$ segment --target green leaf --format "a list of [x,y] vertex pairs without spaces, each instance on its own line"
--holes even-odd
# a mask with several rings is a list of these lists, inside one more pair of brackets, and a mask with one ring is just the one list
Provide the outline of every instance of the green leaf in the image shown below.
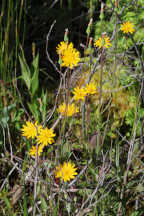
[[69,41],[69,39],[67,34],[65,34],[64,37],[64,41],[67,42]]
[[47,114],[47,110],[48,100],[47,102],[48,95],[46,90],[45,94],[43,90],[42,89],[41,101],[40,108],[39,109],[41,113],[42,117],[42,120],[45,121],[46,119]]
[[103,20],[104,18],[104,13],[103,12],[99,14],[101,15],[99,16],[100,20]]
[[4,196],[3,199],[4,200],[9,211],[11,212],[12,207],[10,203],[10,202],[7,197]]
[[139,28],[138,32],[137,30],[134,36],[134,40],[136,41],[143,42],[144,40],[144,36],[143,38],[144,32],[144,28]]
[[2,127],[6,127],[6,125],[8,122],[10,118],[10,113],[12,110],[12,109],[16,107],[16,104],[15,103],[10,105],[6,107],[5,107],[1,110],[0,119],[0,123],[4,126]]
[[23,80],[24,80],[26,85],[28,89],[29,90],[30,90],[31,82],[31,77],[30,70],[27,64],[24,56],[22,52],[22,56],[20,57],[19,55],[19,59],[21,68],[22,76],[21,76]]
[[88,26],[86,30],[86,32],[88,36],[88,38],[91,32],[91,26]]
[[48,208],[48,207],[47,203],[43,197],[40,197],[41,201],[41,207],[45,213],[46,213],[46,212]]
[[63,64],[62,63],[62,59],[60,57],[58,61],[59,65]]
[[35,103],[32,104],[28,103],[29,108],[33,115],[36,120],[39,120],[39,106]]
[[142,9],[141,13],[138,13],[138,19],[142,21],[143,19],[144,21],[144,11]]
[[39,74],[39,54],[37,54],[37,55],[34,59],[32,63],[32,64],[34,71],[31,81],[32,96],[34,96],[34,95],[38,89],[39,85],[39,78],[38,80]]

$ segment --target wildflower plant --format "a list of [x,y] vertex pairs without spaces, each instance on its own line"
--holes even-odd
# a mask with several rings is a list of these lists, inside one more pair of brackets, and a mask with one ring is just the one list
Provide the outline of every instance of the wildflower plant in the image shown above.
[[82,100],[82,102],[87,94],[86,90],[84,89],[86,88],[79,88],[78,86],[74,88],[73,92],[72,92],[74,96],[73,99],[77,101],[78,100]]
[[96,84],[94,83],[88,83],[90,84],[86,84],[85,90],[88,95],[95,94],[97,93]]
[[64,54],[65,50],[69,49],[68,48],[68,42],[62,41],[61,40],[60,44],[58,44],[57,48],[56,46],[56,51],[59,56],[60,54],[60,56]]
[[64,163],[59,165],[59,166],[56,167],[55,176],[56,178],[60,178],[62,181],[66,182],[71,180],[75,178],[75,177],[78,173],[76,172],[77,168],[76,169],[75,165],[70,162],[64,162]]
[[120,29],[123,33],[128,34],[128,33],[133,34],[135,30],[134,31],[134,27],[133,23],[129,22],[131,21],[126,21],[128,22],[125,22],[121,24],[121,28]]
[[26,124],[22,126],[21,132],[22,130],[22,136],[24,136],[28,139],[33,138],[31,139],[35,138],[42,128],[42,126],[37,124],[39,123],[36,121],[35,123],[28,121],[26,121]]
[[[27,120],[26,125],[23,125],[21,131],[23,136],[24,136],[29,139],[30,138],[34,139],[35,137],[38,144],[38,153],[39,157],[40,155],[43,151],[43,149],[44,147],[49,145],[50,144],[54,143],[54,138],[56,135],[53,131],[53,129],[48,129],[47,127],[43,129],[41,124],[39,126],[37,122],[33,123],[29,121],[28,122]],[[32,147],[29,152],[29,153],[31,156],[35,156],[36,158],[36,150],[37,150],[36,146],[32,146]]]
[[56,135],[53,131],[53,129],[43,128],[45,129],[41,129],[37,137],[37,139],[38,143],[43,145],[46,146],[49,144],[52,144],[54,142],[54,138],[52,138],[56,136]]
[[[139,214],[140,212],[132,212],[135,207],[133,201],[137,200],[136,206],[142,209],[142,216],[144,201],[141,199],[143,190],[143,148],[141,148],[143,141],[143,126],[144,110],[139,109],[143,106],[140,101],[142,86],[141,77],[143,77],[144,67],[143,56],[141,52],[143,41],[143,35],[140,40],[136,40],[135,35],[138,34],[135,29],[132,20],[127,18],[127,14],[128,8],[123,12],[121,4],[126,1],[113,1],[107,0],[104,5],[101,1],[100,23],[96,18],[96,26],[91,19],[86,32],[87,36],[86,41],[79,45],[84,49],[81,55],[85,57],[80,60],[80,53],[75,47],[73,43],[68,41],[67,30],[64,39],[56,47],[56,52],[59,57],[60,70],[51,58],[50,61],[59,74],[60,84],[56,95],[51,91],[48,96],[44,89],[39,88],[39,80],[38,55],[34,59],[30,69],[22,53],[19,59],[22,71],[22,84],[26,86],[26,90],[29,94],[29,101],[23,100],[26,104],[23,109],[31,113],[36,120],[42,119],[43,123],[39,124],[38,121],[26,121],[21,128],[21,134],[27,139],[34,144],[29,148],[29,156],[36,158],[27,162],[26,170],[31,164],[33,169],[30,175],[31,168],[22,175],[24,179],[26,189],[34,182],[34,189],[32,207],[33,215],[41,214],[56,215],[80,215],[81,213],[93,215],[97,212],[102,212],[106,215],[121,215],[125,213],[124,208],[130,215]],[[21,173],[25,172],[21,163],[26,159],[17,162],[15,169],[18,168]],[[25,207],[24,211],[27,215],[26,196],[31,197],[31,190],[25,190],[30,194],[24,194]],[[51,147],[47,153],[40,159],[45,147],[51,146],[55,143],[54,148]],[[2,132],[5,136],[5,129],[7,126],[8,132],[8,139],[4,137],[4,141],[10,139],[8,123],[4,129],[2,126]],[[5,193],[1,193],[0,198],[4,196],[8,207],[13,199],[13,196],[9,203]],[[78,176],[78,168],[71,160],[77,161],[82,169]],[[134,37],[122,37],[121,32],[132,35],[135,31]],[[54,197],[50,201],[50,209],[49,202],[45,202],[45,197]],[[48,121],[53,124],[52,129],[45,126]],[[39,197],[39,188],[41,188],[44,195]],[[11,158],[14,150],[10,141],[11,153]],[[41,200],[41,205],[37,208],[37,200]],[[106,21],[110,16],[109,10],[113,12],[110,20]],[[14,117],[15,113],[10,111],[8,115]],[[9,108],[5,102],[5,114]],[[55,127],[57,131],[58,139],[55,139],[56,135],[54,131]],[[60,182],[66,183],[74,179],[70,184],[59,184]],[[137,68],[131,58],[138,62]],[[66,161],[61,164],[55,165],[58,161]],[[109,9],[108,16],[105,16],[107,8]],[[130,20],[121,24],[121,20]],[[8,150],[6,141],[4,148]],[[27,179],[31,181],[31,184],[27,184]],[[7,183],[4,181],[0,189]],[[15,164],[15,157],[11,164]],[[15,208],[14,204],[9,210]],[[104,32],[107,30],[109,37]],[[98,39],[93,42],[93,37]],[[50,32],[47,37],[47,42],[50,35]],[[61,71],[61,67],[67,68]],[[110,207],[114,204],[114,210]],[[94,37],[94,30],[94,26],[96,28]],[[2,100],[6,99],[2,95]],[[11,179],[11,174],[7,176]],[[68,190],[64,190],[66,185]],[[130,199],[128,194],[132,195]],[[91,5],[95,1],[91,1]],[[96,205],[99,201],[100,205]],[[92,16],[92,9],[90,13]]]
[[73,67],[76,67],[80,61],[80,55],[79,51],[75,49],[72,42],[70,43],[66,42],[62,41],[64,42],[60,42],[60,43],[57,47],[56,49],[61,61],[61,66],[63,67],[67,67],[71,69],[73,69]]
[[36,157],[37,156],[37,152],[39,157],[41,154],[42,154],[44,146],[42,145],[38,145],[38,152],[37,150],[37,146],[35,145],[36,146],[32,146],[32,147],[29,151],[29,153],[31,157]]
[[97,92],[96,86],[94,82],[90,83],[85,85],[87,86],[81,88],[77,86],[77,88],[76,86],[72,92],[74,96],[73,97],[74,100],[77,101],[81,100],[84,101],[84,99],[86,96],[96,94]]
[[112,46],[111,41],[110,43],[110,38],[108,36],[104,35],[105,36],[99,37],[96,41],[95,39],[94,45],[95,47],[104,48],[108,48]]
[[58,109],[57,110],[61,115],[70,117],[71,116],[77,113],[78,111],[78,107],[76,107],[76,105],[74,103],[70,104],[61,103],[63,104],[59,105]]

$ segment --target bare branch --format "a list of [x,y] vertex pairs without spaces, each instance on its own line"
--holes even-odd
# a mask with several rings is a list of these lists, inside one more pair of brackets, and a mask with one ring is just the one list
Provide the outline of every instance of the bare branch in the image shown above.
[[54,26],[56,22],[56,20],[54,20],[47,35],[46,40],[46,54],[48,59],[51,63],[55,69],[60,75],[61,73],[61,72],[54,63],[50,57],[49,53],[48,52],[48,44],[50,35]]

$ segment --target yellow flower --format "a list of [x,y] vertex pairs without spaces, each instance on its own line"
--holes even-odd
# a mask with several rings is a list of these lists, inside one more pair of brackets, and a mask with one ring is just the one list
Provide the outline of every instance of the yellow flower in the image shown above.
[[[29,152],[30,156],[32,157],[32,156],[36,157],[37,153],[37,147],[36,146],[32,146],[32,147]],[[43,145],[39,145],[38,148],[38,156],[40,156],[43,151],[44,146]]]
[[68,44],[67,42],[62,42],[57,46],[56,50],[57,48],[57,52],[60,56],[62,62],[61,65],[63,67],[70,67],[68,68],[73,69],[74,66],[77,66],[80,60],[80,55],[79,51],[78,51],[74,48],[72,43]]
[[80,89],[79,87],[75,87],[73,92],[74,96],[73,99],[76,100],[81,100],[79,99],[84,100],[85,97],[87,93],[85,89],[86,88],[82,88]]
[[65,182],[75,178],[75,175],[79,174],[75,171],[78,169],[74,167],[76,166],[70,162],[64,162],[63,165],[60,165],[56,167],[56,171],[55,174],[56,178],[59,178]]
[[121,23],[121,27],[120,30],[124,33],[128,34],[129,33],[133,34],[134,30],[135,31],[133,27],[133,24],[132,23],[128,21],[129,22],[126,22],[122,24]]
[[52,144],[54,141],[53,137],[54,137],[57,135],[53,133],[53,129],[44,128],[46,129],[41,129],[38,136],[37,135],[37,139],[38,143],[44,145],[42,146],[47,146],[48,144]]
[[56,50],[57,54],[62,55],[63,55],[63,53],[68,47],[68,42],[65,42],[64,41],[60,42],[60,43],[56,48]]
[[78,112],[78,108],[74,105],[76,104],[67,104],[67,105],[64,103],[62,103],[58,108],[58,112],[62,114],[62,115],[71,116],[76,113]]
[[29,139],[30,138],[34,138],[38,135],[36,134],[39,133],[42,128],[42,126],[40,125],[38,125],[37,120],[35,123],[29,122],[31,121],[26,121],[26,125],[21,126],[24,128],[21,129],[22,133],[22,136],[24,136]]
[[103,39],[102,37],[98,37],[100,38],[94,42],[95,47],[97,47],[101,48],[102,47],[107,48],[111,46],[112,45],[110,41],[110,38],[107,36],[103,36]]
[[86,84],[85,90],[87,94],[94,94],[98,91],[96,91],[96,87],[94,83],[89,83],[91,84]]
[[65,50],[65,51],[61,58],[62,60],[62,65],[60,66],[66,67],[70,67],[68,68],[73,69],[74,66],[77,66],[80,60],[80,56],[79,52],[75,49],[69,49]]

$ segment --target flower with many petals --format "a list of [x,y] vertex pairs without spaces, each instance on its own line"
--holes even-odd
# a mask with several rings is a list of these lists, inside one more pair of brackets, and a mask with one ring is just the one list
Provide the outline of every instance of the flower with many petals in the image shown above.
[[94,42],[95,47],[103,48],[101,47],[106,48],[107,48],[111,46],[112,45],[110,41],[110,38],[107,36],[102,36],[104,37],[99,37],[99,39]]
[[63,55],[64,51],[68,49],[68,42],[61,41],[63,42],[59,42],[61,43],[57,45],[59,46],[56,47],[57,54],[62,55]]
[[75,171],[78,169],[74,167],[76,166],[70,162],[64,162],[63,165],[60,165],[56,167],[56,171],[55,174],[56,178],[59,178],[65,182],[75,178],[75,175],[79,174]]
[[134,31],[133,24],[132,23],[128,21],[129,22],[126,22],[122,24],[121,23],[121,27],[120,30],[124,33],[128,34],[129,33],[133,34],[135,30]]
[[40,125],[38,125],[37,120],[35,123],[29,122],[31,121],[26,121],[26,125],[21,126],[23,127],[21,130],[22,132],[22,136],[24,136],[29,139],[30,138],[35,138],[42,128],[42,126]]
[[73,99],[76,100],[84,100],[84,99],[87,94],[86,90],[84,89],[86,88],[83,88],[75,87],[73,92],[72,92],[74,95]]
[[[33,157],[33,156],[36,157],[37,153],[37,147],[36,146],[32,146],[32,147],[29,151],[30,156]],[[40,156],[43,151],[44,146],[42,145],[38,145],[38,156]]]
[[53,129],[44,128],[46,129],[41,129],[38,136],[37,137],[38,144],[42,144],[43,146],[47,146],[48,144],[52,144],[54,141],[53,137],[54,137],[57,135],[53,133]]
[[65,103],[61,103],[63,104],[59,105],[58,110],[59,113],[61,113],[61,115],[67,116],[71,116],[78,112],[78,108],[74,105],[76,104],[68,104],[66,105]]
[[86,84],[85,90],[87,94],[95,94],[97,92],[96,87],[94,83],[88,83],[90,84]]
[[73,43],[68,44],[68,42],[62,42],[57,46],[56,50],[57,48],[57,52],[60,56],[61,62],[62,60],[61,66],[64,67],[70,67],[68,68],[73,69],[74,66],[77,66],[80,60],[80,54],[78,50],[77,50],[73,47]]

